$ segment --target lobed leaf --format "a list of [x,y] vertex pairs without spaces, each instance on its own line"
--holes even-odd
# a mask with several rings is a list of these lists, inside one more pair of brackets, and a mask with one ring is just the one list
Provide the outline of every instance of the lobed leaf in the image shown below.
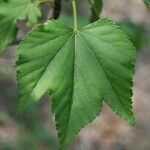
[[39,26],[29,33],[25,39],[20,45],[17,50],[18,59],[16,65],[18,82],[19,86],[19,112],[21,112],[35,102],[38,101],[45,92],[49,92],[52,98],[52,109],[55,115],[60,145],[60,150],[65,150],[68,144],[79,131],[83,127],[92,121],[95,117],[99,115],[101,111],[103,101],[106,101],[109,106],[121,117],[126,120],[131,124],[134,124],[134,119],[132,109],[132,103],[131,99],[132,95],[132,78],[134,71],[134,65],[136,52],[135,49],[124,33],[111,21],[104,18],[85,27],[77,31],[76,31],[57,21],[53,20]]
[[21,20],[26,19],[28,20],[28,24],[31,25],[36,23],[37,22],[37,18],[41,16],[41,14],[40,10],[38,6],[39,4],[35,2],[31,2],[31,0],[10,0],[6,1],[2,0],[0,3],[0,52],[4,51],[8,44],[12,43],[12,42],[16,37],[17,31],[16,22],[19,18]]

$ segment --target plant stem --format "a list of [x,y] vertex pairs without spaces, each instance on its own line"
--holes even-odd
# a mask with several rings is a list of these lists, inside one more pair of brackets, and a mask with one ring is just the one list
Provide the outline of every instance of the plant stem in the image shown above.
[[78,29],[77,16],[77,11],[76,0],[72,0],[73,13],[74,23],[74,31],[77,31]]

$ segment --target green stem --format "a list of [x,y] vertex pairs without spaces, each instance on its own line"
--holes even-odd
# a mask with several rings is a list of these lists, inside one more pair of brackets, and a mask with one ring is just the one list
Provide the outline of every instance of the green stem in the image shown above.
[[77,16],[77,11],[76,0],[72,0],[73,13],[74,23],[74,31],[77,31],[78,29]]

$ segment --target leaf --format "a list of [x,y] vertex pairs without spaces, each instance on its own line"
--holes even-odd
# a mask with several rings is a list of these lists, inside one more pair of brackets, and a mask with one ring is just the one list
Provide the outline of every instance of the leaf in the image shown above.
[[0,52],[4,51],[7,45],[11,43],[16,37],[17,32],[16,21],[19,20],[27,19],[29,25],[35,24],[37,22],[37,18],[41,16],[41,14],[40,10],[38,6],[39,4],[35,2],[31,2],[31,0],[10,0],[6,1],[2,0],[0,3]]
[[102,10],[103,5],[103,1],[101,0],[88,0],[88,1],[91,6],[91,20],[89,21],[93,22],[99,20],[99,16]]
[[150,0],[144,0],[145,3],[150,4]]
[[35,0],[35,2],[31,2],[31,0],[8,0],[8,2],[4,2],[0,4],[0,14],[5,15],[7,17],[13,18],[15,20],[20,19],[18,20],[28,19],[28,21],[30,24],[35,23],[37,22],[37,18],[41,16],[41,14],[40,10],[38,6],[39,6],[39,2],[38,4]]
[[144,43],[145,45],[147,40],[145,35],[144,32],[145,32],[143,28],[144,27],[137,24],[134,23],[134,22],[127,20],[125,21],[119,22],[118,25],[120,25],[122,30],[127,34],[132,42],[136,48],[137,50],[141,50],[139,49],[144,45]]
[[144,2],[149,10],[150,10],[150,0],[144,0]]
[[3,52],[8,44],[12,43],[13,41],[16,37],[17,32],[18,30],[15,24],[11,18],[7,18],[3,16],[0,15],[0,52]]
[[135,53],[136,55],[135,49],[122,31],[111,21],[107,19],[102,19],[81,29],[77,32],[58,21],[49,21],[43,25],[41,25],[28,34],[26,38],[20,45],[17,50],[18,59],[17,62],[17,75],[19,87],[19,112],[21,112],[29,106],[40,99],[45,92],[49,92],[52,98],[52,109],[55,114],[58,133],[60,146],[60,150],[65,150],[67,145],[79,131],[83,127],[93,120],[97,116],[100,114],[103,100],[105,100],[112,110],[131,124],[134,124],[134,120],[131,103],[132,91],[132,78],[134,71]]

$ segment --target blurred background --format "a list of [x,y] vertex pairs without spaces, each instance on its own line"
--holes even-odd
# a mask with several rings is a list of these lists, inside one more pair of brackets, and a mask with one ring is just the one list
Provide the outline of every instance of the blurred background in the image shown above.
[[[104,0],[103,10],[101,16],[104,17],[108,17],[118,23],[125,32],[127,33],[137,49],[138,53],[136,65],[136,72],[134,78],[134,85],[133,106],[136,119],[136,125],[133,127],[129,125],[124,121],[116,116],[104,102],[102,114],[94,120],[91,124],[86,126],[76,137],[72,142],[69,147],[70,150],[150,150],[150,13],[144,4],[142,0]],[[16,42],[9,47],[0,57],[0,150],[58,150],[58,145],[57,132],[55,128],[54,116],[51,111],[50,99],[46,93],[42,98],[41,101],[30,108],[19,117],[16,112],[17,96],[17,86],[15,68],[15,58]],[[79,9],[78,19],[81,26],[88,24],[90,12],[89,7],[85,1],[79,1],[78,11]],[[70,25],[72,24],[71,7],[63,1],[63,7],[62,14],[59,19]],[[25,22],[17,22],[20,29],[18,35],[18,39],[22,39],[26,34],[28,30],[25,26]],[[49,7],[44,5],[43,9],[43,13],[47,11]]]

